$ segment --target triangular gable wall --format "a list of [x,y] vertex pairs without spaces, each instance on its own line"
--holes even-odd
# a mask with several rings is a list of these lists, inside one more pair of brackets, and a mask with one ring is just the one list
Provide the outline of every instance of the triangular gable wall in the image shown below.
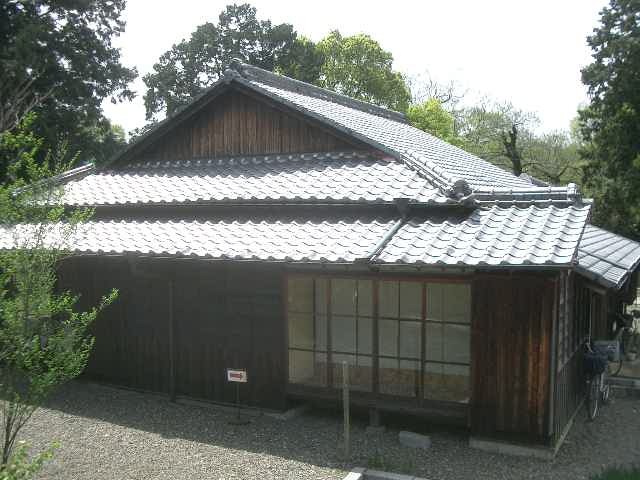
[[252,95],[232,89],[215,98],[197,113],[154,141],[132,157],[128,161],[145,160],[179,160],[250,154],[317,152],[362,149],[370,148],[356,140],[348,139],[338,133],[333,133],[327,128],[316,125],[298,115],[281,110]]

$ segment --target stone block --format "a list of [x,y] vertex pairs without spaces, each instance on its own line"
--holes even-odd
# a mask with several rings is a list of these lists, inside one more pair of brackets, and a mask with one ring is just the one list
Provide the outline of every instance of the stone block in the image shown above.
[[399,431],[399,442],[403,445],[413,448],[424,449],[429,449],[431,445],[430,437],[412,432],[406,431]]

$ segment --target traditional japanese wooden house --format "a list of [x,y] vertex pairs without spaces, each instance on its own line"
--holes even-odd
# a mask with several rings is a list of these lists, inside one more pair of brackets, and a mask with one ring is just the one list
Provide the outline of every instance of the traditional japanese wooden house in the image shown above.
[[637,246],[616,257],[617,236],[609,234],[592,243],[600,230],[588,225],[591,206],[574,185],[563,187],[542,186],[503,170],[409,125],[403,115],[235,61],[215,85],[134,143],[108,166],[79,168],[62,178],[66,205],[95,207],[95,217],[78,231],[72,246],[75,254],[60,265],[60,285],[82,293],[82,301],[92,305],[110,287],[120,288],[120,298],[95,324],[96,346],[87,373],[88,377],[136,389],[219,402],[234,402],[234,387],[225,382],[225,368],[246,368],[249,382],[240,390],[243,405],[282,410],[293,398],[338,402],[342,361],[350,364],[353,403],[362,407],[403,412],[468,427],[475,445],[489,447],[505,442],[554,451],[584,397],[579,346],[592,327],[591,314],[621,292],[631,291],[640,250]]

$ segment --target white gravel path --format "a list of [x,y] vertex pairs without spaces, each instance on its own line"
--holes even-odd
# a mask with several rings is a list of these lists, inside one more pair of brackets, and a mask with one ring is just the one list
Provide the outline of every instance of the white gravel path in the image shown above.
[[618,391],[611,406],[605,407],[594,423],[585,422],[582,413],[555,461],[546,461],[490,454],[470,449],[462,432],[431,431],[425,424],[421,432],[431,434],[433,445],[429,451],[422,452],[402,447],[397,440],[398,429],[390,428],[374,441],[364,435],[365,422],[355,420],[353,430],[354,458],[349,464],[342,463],[339,449],[341,429],[340,416],[331,413],[311,412],[293,420],[283,421],[266,416],[254,417],[248,426],[229,425],[230,413],[210,407],[174,404],[160,397],[82,383],[71,383],[49,402],[48,408],[39,410],[21,436],[38,450],[57,440],[61,445],[52,461],[46,465],[40,478],[53,479],[321,479],[342,479],[351,466],[379,467],[438,480],[490,479],[586,479],[607,465],[632,463],[640,460],[640,400],[627,397],[623,391]]

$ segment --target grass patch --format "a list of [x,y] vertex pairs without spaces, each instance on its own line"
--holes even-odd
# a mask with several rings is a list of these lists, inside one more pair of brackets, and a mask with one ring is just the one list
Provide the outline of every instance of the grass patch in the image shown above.
[[593,477],[592,476],[592,480],[640,480],[640,466],[632,466],[628,467],[611,467],[605,470],[601,473]]

